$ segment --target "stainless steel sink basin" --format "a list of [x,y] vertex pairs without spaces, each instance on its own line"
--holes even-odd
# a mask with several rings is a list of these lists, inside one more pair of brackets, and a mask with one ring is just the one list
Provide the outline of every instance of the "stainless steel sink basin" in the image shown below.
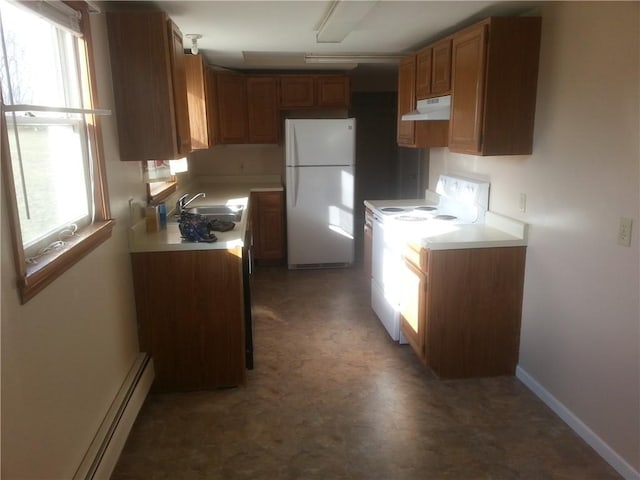
[[206,205],[204,206],[199,206],[187,208],[184,211],[188,213],[201,215],[208,220],[212,220],[216,219],[218,220],[234,222],[236,223],[241,221],[244,209],[244,205]]

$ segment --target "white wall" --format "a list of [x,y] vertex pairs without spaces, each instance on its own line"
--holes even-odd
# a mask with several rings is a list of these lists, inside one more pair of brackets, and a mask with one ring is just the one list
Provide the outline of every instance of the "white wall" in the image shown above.
[[[639,49],[640,3],[622,3],[550,2],[541,9],[543,20],[534,152],[530,157],[478,157],[452,154],[446,149],[431,149],[430,185],[433,189],[440,172],[468,173],[491,180],[490,209],[523,220],[531,225],[527,259],[519,367],[523,374],[539,384],[547,395],[572,413],[606,448],[610,447],[621,471],[635,476],[640,469],[639,328],[640,149],[639,140],[639,108],[640,102]],[[630,217],[635,221],[631,247],[616,245],[619,217]],[[527,194],[526,213],[519,213],[519,193]]]
[[284,150],[282,145],[248,145],[220,145],[211,149],[192,152],[189,156],[189,164],[190,172],[194,178],[201,176],[221,175],[225,176],[248,175],[283,175],[284,165]]
[[[2,414],[2,477],[10,479],[72,478],[115,395],[136,357],[138,350],[134,301],[127,239],[128,215],[128,201],[131,196],[142,205],[145,194],[138,163],[121,163],[118,158],[114,116],[103,120],[105,149],[112,213],[117,222],[112,238],[75,265],[24,306],[19,304],[6,211],[2,210],[2,292],[1,398]],[[113,104],[104,16],[91,16],[98,67],[100,108],[113,108]]]

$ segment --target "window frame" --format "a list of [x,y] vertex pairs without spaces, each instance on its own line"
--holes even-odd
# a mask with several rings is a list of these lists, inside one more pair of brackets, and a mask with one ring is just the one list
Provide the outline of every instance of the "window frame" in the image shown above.
[[[77,231],[74,236],[65,240],[65,245],[61,249],[52,251],[39,257],[37,263],[27,263],[24,252],[9,147],[3,99],[0,92],[0,105],[2,106],[0,131],[1,151],[1,165],[4,188],[14,252],[14,260],[21,303],[24,304],[96,248],[111,237],[115,221],[111,216],[108,193],[103,143],[99,115],[86,115],[88,146],[94,169],[93,188],[95,213],[93,223]],[[79,66],[82,76],[86,79],[87,97],[92,109],[97,103],[97,86],[88,5],[83,1],[74,0],[62,2],[81,13],[80,23],[82,32],[82,40],[79,44],[81,61]]]

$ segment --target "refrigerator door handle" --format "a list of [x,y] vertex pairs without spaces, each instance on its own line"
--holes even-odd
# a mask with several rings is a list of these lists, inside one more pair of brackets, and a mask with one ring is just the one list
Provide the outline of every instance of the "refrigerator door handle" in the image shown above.
[[287,167],[287,184],[290,189],[290,194],[288,195],[289,201],[289,207],[293,208],[297,205],[299,185],[299,175],[298,168],[294,167]]
[[297,144],[294,125],[292,122],[287,122],[286,127],[289,140],[287,143],[287,148],[288,150],[286,154],[287,160],[287,183],[291,191],[291,195],[289,195],[289,207],[292,208],[296,206],[298,197],[299,181],[299,173],[297,168]]

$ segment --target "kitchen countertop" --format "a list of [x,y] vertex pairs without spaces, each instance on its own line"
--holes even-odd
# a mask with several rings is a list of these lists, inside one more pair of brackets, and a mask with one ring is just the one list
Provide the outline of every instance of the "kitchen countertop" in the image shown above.
[[[477,248],[506,247],[527,246],[528,224],[490,211],[485,215],[485,224],[456,224],[445,221],[432,219],[425,222],[414,222],[392,221],[397,230],[396,234],[398,238],[411,243],[418,244],[425,248],[433,250],[443,250]],[[385,207],[412,207],[430,205],[434,205],[438,203],[421,199],[411,199],[409,200],[368,200],[364,202],[365,206],[375,211]]]
[[245,208],[240,222],[236,222],[234,229],[226,232],[214,232],[218,240],[210,243],[204,242],[190,242],[182,239],[177,221],[172,219],[174,212],[173,205],[168,205],[167,220],[167,227],[157,232],[147,233],[144,218],[130,228],[129,248],[132,253],[140,252],[167,251],[206,250],[228,249],[244,245],[244,241],[249,213],[248,203],[251,192],[266,191],[283,191],[283,187],[279,176],[250,176],[246,177],[201,177],[188,189],[188,193],[192,196],[202,191],[207,195],[190,203],[189,207],[212,205],[243,205]]

